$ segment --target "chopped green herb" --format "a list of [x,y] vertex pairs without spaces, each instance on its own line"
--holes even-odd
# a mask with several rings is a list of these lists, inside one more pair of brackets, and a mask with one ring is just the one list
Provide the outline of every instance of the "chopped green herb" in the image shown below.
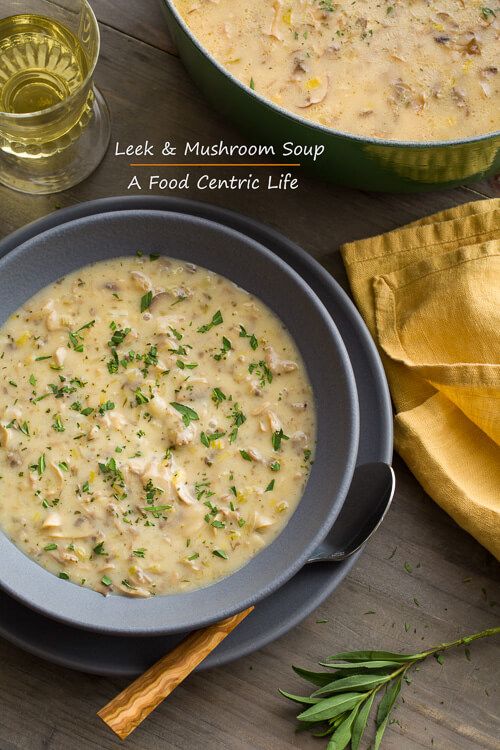
[[214,433],[208,434],[204,432],[201,433],[200,438],[201,443],[206,447],[209,448],[211,443],[223,437],[227,433],[219,431]]
[[116,347],[120,345],[131,331],[130,328],[121,329],[117,329],[115,324],[114,332],[111,338],[108,342],[108,347]]
[[140,303],[140,309],[141,313],[145,312],[150,306],[152,302],[153,298],[153,293],[151,290],[142,296]]
[[26,421],[19,425],[19,430],[24,434],[29,437],[30,435],[30,430],[29,423]]
[[213,358],[217,361],[221,361],[227,357],[227,353],[232,350],[232,345],[229,339],[224,336],[222,338],[222,346],[217,354],[213,355]]
[[255,335],[247,333],[246,328],[245,330],[244,326],[240,325],[240,332],[239,334],[240,338],[247,338],[249,339],[249,343],[251,347],[254,352],[258,347],[258,341]]
[[220,309],[213,316],[211,322],[200,327],[197,330],[198,333],[205,333],[209,331],[214,327],[219,325],[223,323],[223,319]]
[[191,421],[196,421],[200,419],[196,411],[185,405],[174,402],[170,402],[170,405],[180,413],[183,421],[186,427],[190,425]]
[[240,450],[240,454],[243,459],[250,462],[252,461],[252,458],[249,453],[245,450]]
[[277,472],[280,470],[281,466],[279,462],[277,461],[270,463],[270,468],[273,472]]
[[280,450],[281,444],[284,439],[286,442],[290,438],[286,435],[285,435],[281,427],[280,430],[273,433],[272,438],[272,445],[274,450],[276,451]]
[[181,333],[180,333],[174,328],[170,326],[169,325],[170,330],[176,339],[178,341],[182,340],[183,336]]
[[84,351],[83,342],[84,340],[81,334],[83,331],[93,327],[95,324],[95,319],[85,324],[75,331],[69,333],[69,346],[75,351],[80,353]]
[[108,554],[104,549],[104,541],[103,541],[99,543],[93,548],[93,550],[94,554],[99,555],[105,556]]
[[214,388],[212,392],[212,401],[216,404],[217,408],[223,401],[227,399],[227,396],[218,388]]
[[141,405],[149,403],[149,398],[143,394],[140,388],[139,388],[135,390],[135,394],[136,403],[137,405]]
[[151,512],[154,516],[158,518],[165,511],[173,509],[171,505],[150,505],[142,507],[143,511]]
[[273,479],[267,486],[265,490],[265,492],[269,492],[273,490],[275,485],[275,480]]
[[198,364],[194,363],[188,364],[190,363],[185,363],[181,360],[179,358],[176,363],[177,367],[182,370],[186,369],[190,369],[190,370],[194,369],[198,367]]
[[145,556],[145,552],[146,552],[145,548],[138,548],[140,549],[133,550],[133,555],[139,558],[144,558]]
[[226,560],[228,559],[228,557],[227,553],[223,550],[214,550],[212,553],[213,555]]
[[60,415],[56,415],[54,419],[54,422],[52,426],[53,429],[58,432],[64,432],[65,430],[64,426],[61,419]]
[[65,572],[59,572],[58,577],[63,580],[69,580],[69,575]]
[[250,363],[248,370],[250,374],[255,373],[259,379],[259,384],[262,389],[266,384],[266,383],[271,384],[273,380],[273,375],[271,371],[267,365],[262,359],[257,363]]
[[44,551],[53,551],[57,549],[58,545],[55,543],[49,543],[44,547]]
[[106,586],[108,586],[108,587],[112,585],[112,580],[106,575],[104,575],[101,579],[101,583]]
[[108,411],[115,409],[115,405],[112,401],[108,400],[100,406],[98,410],[100,415],[102,416]]
[[34,467],[40,477],[42,476],[45,471],[46,467],[46,461],[45,454],[42,454],[39,458],[37,463]]
[[232,443],[236,440],[238,435],[239,429],[246,421],[246,417],[241,410],[238,403],[235,403],[230,412],[228,418],[232,420],[232,429],[229,438],[229,442]]

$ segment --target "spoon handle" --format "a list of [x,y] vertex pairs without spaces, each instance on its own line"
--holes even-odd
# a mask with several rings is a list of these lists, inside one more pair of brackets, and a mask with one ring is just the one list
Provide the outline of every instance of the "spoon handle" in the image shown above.
[[98,715],[120,739],[124,740],[230,633],[247,617],[254,608],[250,608],[242,612],[201,630],[193,632],[176,647],[133,682],[99,711]]

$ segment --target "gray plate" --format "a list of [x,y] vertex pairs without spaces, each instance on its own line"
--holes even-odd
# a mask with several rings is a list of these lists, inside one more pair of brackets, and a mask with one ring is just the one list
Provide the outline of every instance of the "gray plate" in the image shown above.
[[[4,254],[30,237],[52,226],[93,213],[135,208],[182,212],[199,215],[235,228],[253,237],[291,264],[317,293],[333,316],[346,344],[357,380],[361,427],[358,463],[378,460],[390,462],[392,455],[392,417],[387,385],[375,347],[359,315],[346,295],[326,271],[298,247],[270,229],[231,212],[185,200],[146,197],[108,199],[80,205],[57,213],[21,230],[0,244],[0,254]],[[59,664],[99,674],[131,676],[141,672],[176,644],[182,636],[127,638],[91,634],[50,620],[26,608],[0,591],[0,634],[29,651]],[[346,563],[305,568],[280,589],[262,602],[256,610],[203,664],[203,668],[224,664],[260,648],[286,632],[314,610],[337,586],[355,562],[356,556]]]

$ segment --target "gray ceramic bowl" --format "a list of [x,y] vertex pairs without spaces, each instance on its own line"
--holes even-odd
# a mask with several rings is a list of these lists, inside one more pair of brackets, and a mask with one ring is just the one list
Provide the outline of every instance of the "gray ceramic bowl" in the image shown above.
[[357,455],[359,423],[356,387],[348,356],[336,327],[322,303],[296,272],[274,254],[255,241],[234,230],[204,219],[182,214],[132,210],[79,219],[43,233],[21,245],[0,260],[0,322],[40,289],[60,277],[89,263],[113,257],[135,254],[137,250],[159,253],[199,264],[227,277],[257,296],[276,312],[291,332],[307,365],[313,388],[318,417],[318,443],[316,459],[303,498],[289,523],[275,541],[234,574],[208,587],[191,592],[139,600],[116,596],[107,597],[57,578],[25,555],[0,531],[0,585],[10,594],[37,611],[78,627],[120,635],[158,635],[199,628],[255,604],[281,586],[299,570],[330,529],[341,507],[350,483]]

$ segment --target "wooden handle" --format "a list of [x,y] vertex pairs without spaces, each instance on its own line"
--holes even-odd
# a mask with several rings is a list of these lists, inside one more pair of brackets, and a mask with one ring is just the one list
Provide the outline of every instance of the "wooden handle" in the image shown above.
[[168,654],[156,663],[99,711],[98,716],[123,740],[172,692],[239,624],[255,608],[251,607],[246,610],[206,628],[192,633]]

